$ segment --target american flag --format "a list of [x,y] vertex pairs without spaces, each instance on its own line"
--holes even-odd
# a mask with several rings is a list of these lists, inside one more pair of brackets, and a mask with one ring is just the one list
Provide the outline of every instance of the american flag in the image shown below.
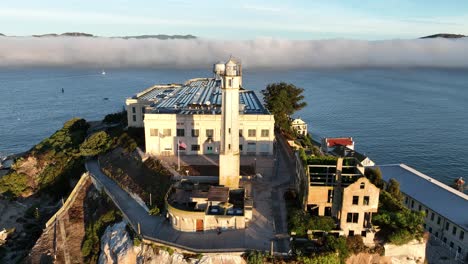
[[185,150],[187,147],[187,145],[183,142],[180,140],[179,139],[178,144],[179,150]]

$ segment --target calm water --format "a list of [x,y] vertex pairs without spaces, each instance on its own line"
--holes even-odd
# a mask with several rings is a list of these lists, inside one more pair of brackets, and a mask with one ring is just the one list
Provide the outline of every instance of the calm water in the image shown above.
[[[305,95],[309,106],[296,115],[308,122],[310,132],[316,137],[352,136],[356,142],[356,149],[368,155],[378,163],[405,163],[443,182],[450,183],[456,176],[468,177],[467,159],[465,153],[468,149],[468,69],[348,69],[275,71],[271,70],[244,70],[244,86],[258,92],[269,83],[281,81],[291,82],[305,89]],[[76,116],[92,120],[101,119],[107,113],[121,110],[126,98],[155,83],[182,82],[189,78],[211,76],[210,70],[128,69],[108,70],[106,75],[101,75],[99,70],[87,69],[28,68],[24,69],[0,69],[0,154],[10,154],[26,150],[61,127],[64,121]],[[66,93],[61,93],[63,87]]]

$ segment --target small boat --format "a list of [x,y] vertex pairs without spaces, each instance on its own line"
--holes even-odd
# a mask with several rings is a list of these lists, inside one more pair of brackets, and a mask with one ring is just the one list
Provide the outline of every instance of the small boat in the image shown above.
[[110,99],[106,97],[104,98],[102,99],[104,100],[108,100]]
[[103,69],[101,73],[102,75],[106,75],[106,73]]

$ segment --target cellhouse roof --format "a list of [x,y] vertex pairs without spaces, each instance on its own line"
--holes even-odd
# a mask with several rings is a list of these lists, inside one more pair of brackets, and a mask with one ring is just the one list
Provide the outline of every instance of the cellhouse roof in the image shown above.
[[389,181],[392,177],[400,183],[400,190],[404,193],[410,196],[430,209],[448,219],[452,222],[462,227],[466,230],[468,229],[468,195],[458,191],[404,164],[398,164],[394,165],[386,165],[374,166],[380,168],[384,180]]
[[[165,113],[188,114],[221,114],[221,102],[222,98],[221,85],[221,81],[213,78],[201,78],[188,80],[184,85],[180,84],[156,85],[132,97],[136,99],[148,101],[152,113]],[[264,107],[254,92],[240,88],[239,95],[240,110],[245,114],[270,114]]]

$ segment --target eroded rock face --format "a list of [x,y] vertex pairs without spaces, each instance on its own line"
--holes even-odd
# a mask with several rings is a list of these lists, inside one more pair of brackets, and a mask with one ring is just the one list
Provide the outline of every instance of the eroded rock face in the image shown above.
[[420,241],[415,240],[401,246],[399,246],[388,244],[385,245],[385,256],[392,257],[392,263],[406,263],[410,264],[423,263],[426,257],[426,246],[427,246],[425,241],[420,242]]
[[137,259],[137,263],[140,264],[187,264],[192,262],[187,262],[182,254],[174,253],[171,256],[168,251],[155,249],[148,245],[143,245],[139,255]]
[[219,263],[232,264],[243,264],[247,263],[239,256],[231,255],[211,255],[203,256],[199,259],[195,258],[186,257],[182,254],[175,252],[171,254],[167,251],[159,248],[160,247],[143,244],[137,247],[133,246],[133,242],[130,237],[125,228],[126,224],[122,222],[107,227],[101,239],[101,253],[99,257],[99,264],[106,264],[110,263],[115,264],[186,264],[215,264]]
[[134,249],[133,242],[125,229],[126,224],[125,222],[121,222],[107,227],[101,239],[101,253],[99,257],[99,264],[106,264],[111,263],[115,264],[120,263],[126,263],[131,264],[136,263],[137,252]]

